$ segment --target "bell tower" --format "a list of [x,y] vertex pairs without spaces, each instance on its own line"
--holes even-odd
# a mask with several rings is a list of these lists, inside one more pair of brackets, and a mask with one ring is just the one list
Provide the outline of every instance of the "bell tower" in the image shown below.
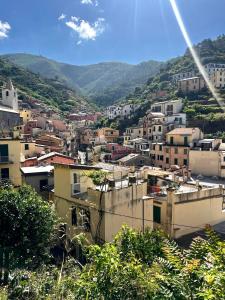
[[12,108],[12,109],[17,111],[18,109],[18,98],[17,91],[14,87],[11,80],[9,79],[2,89],[2,104],[5,106]]

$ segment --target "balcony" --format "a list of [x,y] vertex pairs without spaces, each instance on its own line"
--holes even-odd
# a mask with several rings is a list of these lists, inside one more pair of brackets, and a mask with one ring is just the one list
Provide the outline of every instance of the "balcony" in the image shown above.
[[10,159],[9,156],[1,156],[0,154],[0,164],[4,164],[13,163]]

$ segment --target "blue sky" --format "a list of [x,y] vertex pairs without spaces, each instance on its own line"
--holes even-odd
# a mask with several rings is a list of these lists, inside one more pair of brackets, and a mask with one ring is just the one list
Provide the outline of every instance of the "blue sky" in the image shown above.
[[[184,53],[186,46],[168,0],[0,0],[0,54],[22,52],[42,55],[53,59],[78,65],[96,63],[104,61],[121,61],[131,63],[136,63],[152,59],[159,60],[166,60]],[[225,32],[225,0],[176,0],[187,28],[193,42],[198,42],[205,38],[213,38]]]

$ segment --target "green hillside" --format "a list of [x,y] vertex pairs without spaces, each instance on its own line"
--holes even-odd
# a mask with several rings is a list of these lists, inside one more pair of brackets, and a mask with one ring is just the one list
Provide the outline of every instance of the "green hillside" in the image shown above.
[[[198,126],[202,128],[205,133],[212,133],[215,135],[221,136],[225,139],[225,116],[224,110],[218,104],[209,91],[205,90],[197,94],[191,93],[188,95],[182,95],[177,89],[177,85],[171,81],[172,75],[193,70],[198,71],[192,57],[187,49],[183,56],[170,60],[163,66],[158,74],[149,78],[146,84],[142,89],[136,88],[134,93],[130,94],[120,102],[125,102],[129,101],[135,103],[140,103],[147,111],[150,107],[151,103],[158,101],[170,100],[179,98],[183,98],[185,103],[184,112],[186,112],[188,117],[188,126]],[[203,65],[207,63],[225,63],[225,35],[223,35],[214,40],[207,39],[203,41],[195,46],[196,51],[200,57]],[[158,91],[167,91],[167,96],[163,98],[154,98],[154,94]],[[225,99],[225,90],[221,90],[220,93],[221,98]],[[138,123],[138,118],[135,118],[134,123]]]
[[90,104],[86,99],[80,96],[73,90],[67,87],[57,80],[43,78],[40,76],[13,64],[13,63],[6,59],[0,58],[0,87],[10,77],[19,91],[19,98],[25,100],[30,97],[37,99],[49,106],[56,107],[62,111],[74,111],[86,109],[93,109],[94,105]]
[[157,74],[163,64],[162,62],[152,61],[144,62],[137,65],[133,65],[117,62],[109,62],[83,66],[78,66],[61,63],[51,60],[41,56],[36,56],[28,54],[12,54],[3,56],[5,57],[14,63],[42,76],[46,78],[56,79],[71,88],[75,89],[84,95],[89,97],[92,101],[100,105],[108,105],[125,96],[129,93],[133,91],[136,86],[141,86],[146,82],[148,78]]

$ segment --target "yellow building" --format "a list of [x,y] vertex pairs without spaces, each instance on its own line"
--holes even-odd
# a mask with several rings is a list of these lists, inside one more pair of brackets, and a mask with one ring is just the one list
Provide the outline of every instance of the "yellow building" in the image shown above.
[[96,132],[97,137],[101,140],[105,140],[108,144],[109,143],[117,142],[117,140],[119,136],[119,130],[117,130],[110,128],[101,128],[100,130],[99,128]]
[[21,167],[21,163],[26,157],[33,156],[35,152],[35,143],[21,141],[20,139],[18,139],[4,138],[0,139],[0,181],[5,181],[10,180],[14,186],[18,186],[22,184],[20,168]]
[[112,175],[108,175],[109,182],[103,186],[95,186],[92,181],[87,175],[88,172],[100,169],[91,166],[77,165],[64,165],[56,164],[54,174],[54,201],[56,211],[62,222],[66,224],[67,233],[69,238],[81,232],[85,232],[88,239],[92,242],[96,242],[111,241],[120,229],[123,224],[127,224],[131,227],[137,229],[142,229],[147,227],[152,228],[153,226],[152,220],[153,216],[152,208],[153,204],[153,199],[146,196],[147,194],[147,185],[146,181],[132,177],[126,176],[117,180]]
[[25,109],[20,111],[20,116],[22,119],[24,125],[28,123],[27,122],[31,119],[32,114],[30,110],[27,110]]

